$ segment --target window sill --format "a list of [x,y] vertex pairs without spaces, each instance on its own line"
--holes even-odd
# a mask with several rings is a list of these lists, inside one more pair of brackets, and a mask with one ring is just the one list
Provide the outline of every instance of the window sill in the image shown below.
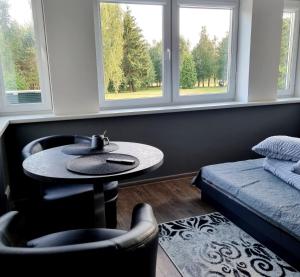
[[0,138],[8,126],[9,124],[9,120],[5,117],[0,117]]
[[247,107],[262,106],[274,105],[287,104],[300,103],[300,97],[296,98],[291,98],[279,99],[275,101],[247,102],[249,103],[237,102],[226,102],[218,103],[187,105],[176,105],[170,106],[152,107],[142,108],[120,109],[99,111],[98,113],[88,114],[64,115],[56,115],[52,113],[46,114],[22,115],[14,115],[0,116],[0,136],[2,135],[9,124],[17,124],[26,123],[41,122],[84,119],[95,118],[115,117],[122,116],[128,116],[165,113],[184,112],[206,110],[220,109],[235,108]]

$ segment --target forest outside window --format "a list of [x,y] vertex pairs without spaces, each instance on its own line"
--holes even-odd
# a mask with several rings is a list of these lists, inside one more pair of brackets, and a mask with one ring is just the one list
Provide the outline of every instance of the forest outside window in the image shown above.
[[28,111],[50,109],[49,84],[47,66],[46,50],[43,26],[42,7],[40,0],[0,0],[0,50],[1,64],[0,71],[1,106],[1,110],[8,112]]
[[228,100],[234,98],[235,88],[235,72],[238,1],[232,0],[193,1],[145,0],[141,2],[131,0],[124,2],[117,0],[97,0],[96,16],[98,73],[101,107],[120,107],[149,106],[160,103],[169,104],[180,102],[192,103],[199,102]]
[[290,97],[294,95],[296,73],[297,55],[298,51],[299,27],[299,8],[299,4],[294,3],[294,5],[288,5],[283,14],[282,25],[281,47],[280,54],[279,72],[278,81],[278,93],[279,97]]

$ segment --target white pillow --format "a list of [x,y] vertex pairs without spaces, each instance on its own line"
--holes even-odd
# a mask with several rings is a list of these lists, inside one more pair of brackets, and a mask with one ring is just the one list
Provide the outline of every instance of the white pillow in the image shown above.
[[300,138],[295,137],[283,136],[271,136],[261,142],[253,147],[252,150],[261,155],[267,157],[275,159],[293,161],[298,162],[300,159]]

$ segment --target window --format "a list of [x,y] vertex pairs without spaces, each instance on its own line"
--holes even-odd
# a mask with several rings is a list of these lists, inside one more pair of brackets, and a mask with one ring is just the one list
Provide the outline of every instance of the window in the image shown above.
[[232,0],[193,1],[147,0],[140,1],[128,0],[98,0],[95,14],[98,68],[98,75],[101,107],[123,107],[147,105],[151,105],[160,103],[169,104],[173,102],[192,102],[215,101],[227,99],[233,99],[235,90],[235,71],[238,1]]
[[279,68],[278,85],[278,92],[279,96],[284,97],[293,96],[294,92],[296,69],[297,58],[298,42],[299,35],[298,34],[299,27],[298,8],[294,7],[290,7],[285,10],[283,14],[282,27],[281,45],[280,56]]
[[103,106],[112,106],[135,105],[147,103],[165,103],[169,95],[168,91],[169,87],[167,80],[170,82],[170,67],[169,62],[165,60],[165,54],[171,49],[168,45],[170,40],[167,34],[163,30],[168,14],[167,6],[169,2],[158,1],[144,2],[134,1],[118,2],[99,1],[97,9],[97,25],[100,26],[99,33],[98,50],[101,49],[98,60],[99,76],[100,101]]
[[186,100],[191,97],[190,101],[194,101],[202,96],[207,100],[216,98],[223,99],[233,96],[234,87],[234,82],[230,82],[231,73],[232,41],[232,23],[233,7],[198,6],[194,4],[187,4],[183,1],[179,6],[179,71],[179,82],[173,85],[179,85],[179,97],[176,99]]
[[3,99],[1,109],[8,112],[40,110],[50,108],[49,85],[45,42],[43,26],[42,9],[40,0],[0,0],[0,54],[1,62],[0,73],[1,93]]

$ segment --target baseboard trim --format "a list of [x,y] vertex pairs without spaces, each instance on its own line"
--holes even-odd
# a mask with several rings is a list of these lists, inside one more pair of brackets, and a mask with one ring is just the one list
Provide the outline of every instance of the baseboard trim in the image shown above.
[[172,175],[165,176],[152,178],[136,181],[132,181],[128,182],[120,183],[120,188],[127,187],[138,185],[141,185],[153,183],[157,183],[158,182],[171,180],[192,177],[197,176],[195,175],[199,172],[191,172],[189,173],[184,173]]

